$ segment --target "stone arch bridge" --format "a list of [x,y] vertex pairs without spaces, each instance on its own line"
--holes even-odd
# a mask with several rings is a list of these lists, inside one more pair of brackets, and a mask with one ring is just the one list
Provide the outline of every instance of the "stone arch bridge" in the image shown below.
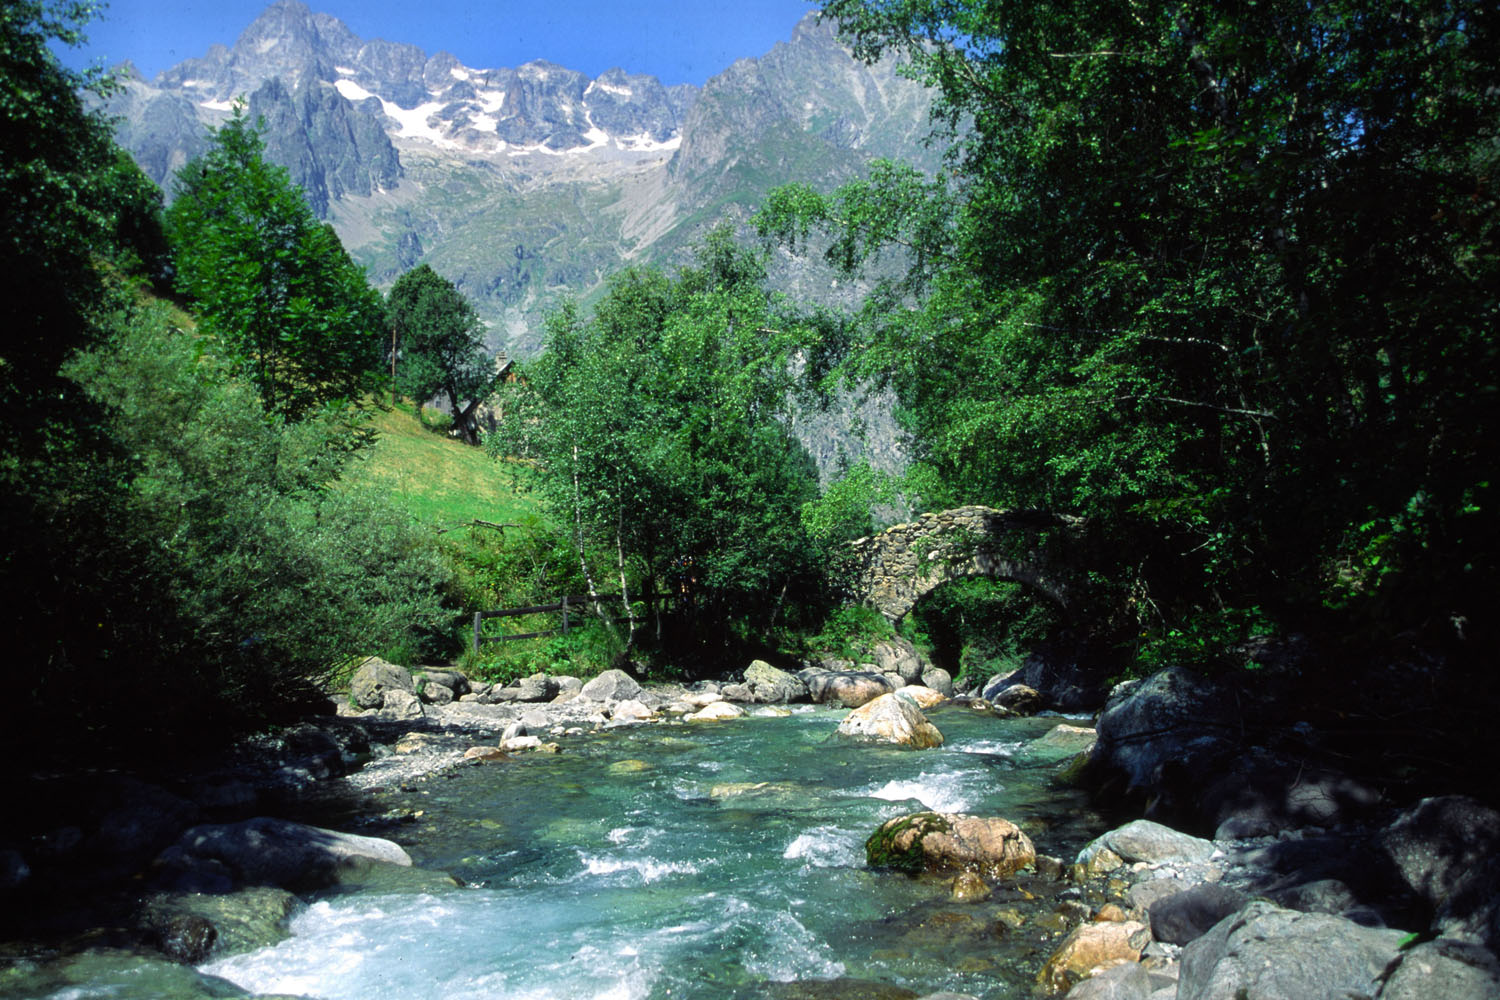
[[889,621],[896,622],[905,616],[921,597],[951,580],[977,576],[1014,581],[1033,587],[1067,611],[1072,600],[1065,567],[1043,551],[1042,532],[1061,528],[1066,536],[1075,535],[1083,519],[1052,513],[1008,511],[977,505],[921,515],[916,521],[897,525],[848,544],[854,571],[844,579],[853,599],[878,609]]

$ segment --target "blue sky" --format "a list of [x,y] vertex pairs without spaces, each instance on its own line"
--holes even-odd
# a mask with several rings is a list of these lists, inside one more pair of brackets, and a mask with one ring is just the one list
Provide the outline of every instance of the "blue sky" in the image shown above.
[[[468,66],[479,68],[512,67],[540,57],[593,76],[615,66],[660,77],[664,83],[702,83],[740,57],[758,56],[789,36],[798,19],[816,7],[807,0],[732,0],[727,5],[705,0],[673,0],[639,3],[597,0],[305,0],[312,9],[340,18],[360,37],[414,44],[431,54],[447,49]],[[147,78],[185,59],[200,56],[215,42],[230,46],[271,0],[218,0],[206,3],[177,0],[111,0],[101,16],[88,27],[89,45],[60,53],[67,64],[79,68],[101,61],[106,67],[131,59]]]

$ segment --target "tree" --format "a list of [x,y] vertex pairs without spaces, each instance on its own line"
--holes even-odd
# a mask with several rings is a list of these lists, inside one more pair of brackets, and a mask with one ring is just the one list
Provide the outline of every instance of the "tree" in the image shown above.
[[765,234],[798,245],[816,228],[832,232],[831,263],[853,271],[879,251],[903,250],[910,267],[871,299],[856,337],[819,347],[857,373],[882,377],[897,388],[933,497],[1087,513],[1102,552],[1103,608],[1153,641],[1207,620],[1218,642],[1274,619],[1291,628],[1330,611],[1356,613],[1385,629],[1472,636],[1484,614],[1474,601],[1498,582],[1492,497],[1497,455],[1480,437],[1496,388],[1500,221],[1497,205],[1497,10],[1485,3],[1257,3],[1193,11],[1171,3],[1100,4],[1084,0],[1001,5],[910,0],[834,0],[824,8],[866,58],[893,50],[936,92],[939,122],[957,138],[946,176],[931,179],[890,164],[827,198],[797,187],[780,191],[760,219]]
[[356,400],[377,382],[384,341],[382,300],[344,250],[331,227],[318,222],[285,169],[265,162],[263,141],[238,106],[232,118],[214,133],[211,150],[186,165],[177,175],[175,199],[166,218],[175,256],[178,287],[197,304],[207,327],[258,387],[268,412],[295,420],[324,405]]
[[590,581],[597,577],[586,561],[593,553],[608,552],[621,587],[656,592],[672,587],[692,604],[698,628],[710,636],[753,622],[762,629],[787,608],[782,598],[803,599],[816,577],[814,550],[798,518],[799,507],[816,495],[816,474],[810,458],[782,423],[790,385],[789,360],[794,338],[765,290],[762,263],[718,230],[700,251],[695,265],[670,278],[655,269],[632,269],[617,275],[589,320],[570,307],[551,316],[545,352],[522,372],[528,400],[502,444],[528,443],[543,463],[550,505],[572,528]]
[[441,393],[448,397],[455,428],[469,445],[479,443],[474,411],[493,388],[496,378],[493,360],[484,352],[483,325],[472,305],[453,284],[423,263],[397,280],[386,300],[386,316],[400,342],[398,349],[404,369],[398,372],[397,384],[401,392],[421,402]]

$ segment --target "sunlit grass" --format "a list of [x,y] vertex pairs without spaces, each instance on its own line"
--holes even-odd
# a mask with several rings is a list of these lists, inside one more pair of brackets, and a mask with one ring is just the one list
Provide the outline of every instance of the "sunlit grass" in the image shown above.
[[411,403],[376,412],[371,423],[378,434],[375,444],[354,460],[347,476],[351,484],[375,486],[420,521],[447,528],[472,521],[513,522],[522,517],[541,514],[540,504],[529,487],[531,472],[523,463],[492,460],[481,447],[476,449],[422,425]]

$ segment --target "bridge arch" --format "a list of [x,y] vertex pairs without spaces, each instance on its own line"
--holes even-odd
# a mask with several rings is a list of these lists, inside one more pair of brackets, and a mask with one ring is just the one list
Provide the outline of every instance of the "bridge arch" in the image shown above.
[[1068,612],[1072,597],[1063,572],[1042,550],[1040,533],[1046,528],[1076,528],[1081,520],[1054,514],[1008,511],[972,505],[923,515],[915,521],[898,525],[848,544],[854,570],[847,582],[853,599],[878,609],[892,623],[900,621],[922,597],[949,581],[975,576],[1014,581],[1034,588]]

